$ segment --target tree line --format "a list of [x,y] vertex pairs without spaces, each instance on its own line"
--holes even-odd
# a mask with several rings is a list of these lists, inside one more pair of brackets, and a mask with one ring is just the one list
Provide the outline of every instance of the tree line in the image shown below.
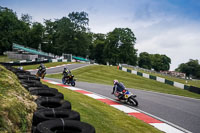
[[122,63],[129,64],[135,66],[137,65],[143,68],[149,69],[153,69],[157,71],[166,70],[170,69],[171,60],[168,56],[160,54],[148,54],[147,52],[143,52],[139,54],[139,58],[137,55],[137,50],[135,47],[136,41],[136,37],[132,30],[128,28],[116,28],[112,31],[106,34],[98,33],[94,33],[90,31],[88,14],[85,12],[73,12],[59,19],[52,20],[50,19],[48,20],[44,19],[44,23],[42,24],[38,22],[32,22],[32,17],[27,14],[22,14],[20,18],[18,18],[15,12],[11,9],[4,7],[0,7],[0,56],[4,52],[12,49],[12,44],[15,43],[37,49],[41,45],[41,50],[45,52],[50,53],[61,56],[63,53],[72,54],[78,56],[85,57],[94,60],[98,63],[102,64],[106,64],[107,62],[112,65],[117,65],[118,63]]

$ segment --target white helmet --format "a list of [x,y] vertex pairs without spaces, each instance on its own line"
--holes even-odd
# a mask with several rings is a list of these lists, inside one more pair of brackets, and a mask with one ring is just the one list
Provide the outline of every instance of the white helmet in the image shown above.
[[118,80],[114,80],[113,83],[114,85],[118,83]]

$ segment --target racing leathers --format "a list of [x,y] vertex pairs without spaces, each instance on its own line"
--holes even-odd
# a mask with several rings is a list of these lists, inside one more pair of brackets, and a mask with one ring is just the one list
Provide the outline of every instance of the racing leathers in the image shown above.
[[113,86],[113,90],[112,94],[114,94],[115,90],[118,94],[118,98],[121,99],[123,96],[123,90],[125,90],[126,89],[124,85],[122,84],[124,83],[120,83],[118,82]]

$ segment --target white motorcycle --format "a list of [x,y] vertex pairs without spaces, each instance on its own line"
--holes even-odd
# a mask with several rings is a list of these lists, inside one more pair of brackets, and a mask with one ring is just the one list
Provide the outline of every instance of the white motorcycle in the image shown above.
[[[133,94],[127,90],[123,90],[123,92],[115,92],[114,95],[119,98],[119,100],[128,104],[132,106],[138,106],[138,101],[134,98],[136,98],[136,95]],[[119,97],[120,95],[120,99]]]

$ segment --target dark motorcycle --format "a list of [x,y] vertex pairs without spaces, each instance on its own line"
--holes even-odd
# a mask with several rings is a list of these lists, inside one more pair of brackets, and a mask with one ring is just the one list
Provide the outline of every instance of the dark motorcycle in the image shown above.
[[114,95],[119,98],[119,100],[128,104],[132,106],[138,106],[138,101],[134,98],[136,98],[136,95],[133,94],[127,90],[122,91],[124,92],[115,92]]
[[43,80],[46,74],[46,69],[39,69],[36,74],[36,77],[41,77]]
[[63,84],[67,84],[65,83],[70,84],[72,84],[70,85],[75,86],[75,83],[76,79],[74,79],[74,75],[70,75],[62,79]]

